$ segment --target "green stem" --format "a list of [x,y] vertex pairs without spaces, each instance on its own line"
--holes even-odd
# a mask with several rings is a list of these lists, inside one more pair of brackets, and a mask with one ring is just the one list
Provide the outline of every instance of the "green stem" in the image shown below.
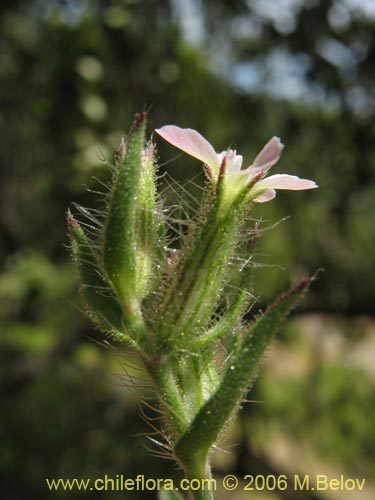
[[173,366],[168,359],[158,359],[144,358],[143,361],[146,368],[153,380],[161,401],[165,409],[168,423],[172,429],[173,433],[177,436],[181,435],[186,431],[188,424],[186,417],[186,413],[176,379],[173,372]]
[[189,495],[191,499],[198,500],[214,500],[214,492],[213,484],[214,484],[211,472],[211,468],[207,459],[207,457],[205,457],[204,461],[198,460],[192,465],[184,467],[185,473],[186,478],[190,480],[199,480],[202,486],[202,488],[195,491],[191,490],[189,491]]

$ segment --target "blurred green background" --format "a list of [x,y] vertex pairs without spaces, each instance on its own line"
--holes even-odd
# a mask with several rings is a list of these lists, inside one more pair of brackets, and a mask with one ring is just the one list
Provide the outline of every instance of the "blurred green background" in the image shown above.
[[[107,165],[137,111],[150,109],[149,132],[169,122],[201,131],[219,151],[233,145],[244,157],[245,167],[273,134],[281,137],[287,148],[273,173],[289,173],[316,180],[321,188],[310,192],[278,194],[277,199],[253,210],[262,230],[257,253],[256,293],[258,309],[298,279],[323,268],[308,297],[285,326],[266,357],[261,374],[245,405],[222,448],[213,458],[216,476],[255,474],[323,474],[367,478],[364,492],[311,492],[252,493],[253,499],[369,499],[374,485],[371,466],[374,458],[374,244],[374,152],[375,8],[372,0],[91,0],[2,0],[0,7],[0,301],[0,409],[0,467],[2,499],[89,498],[156,498],[153,492],[48,492],[44,478],[117,476],[180,477],[172,462],[149,456],[147,439],[136,434],[151,430],[140,417],[139,392],[127,384],[127,373],[136,374],[126,356],[98,343],[102,340],[80,309],[76,278],[67,250],[65,211],[73,200],[84,206],[99,206],[95,192],[109,176]],[[157,140],[162,172],[185,184],[195,198],[199,196],[200,165]],[[219,492],[219,498],[251,498],[239,492]]]

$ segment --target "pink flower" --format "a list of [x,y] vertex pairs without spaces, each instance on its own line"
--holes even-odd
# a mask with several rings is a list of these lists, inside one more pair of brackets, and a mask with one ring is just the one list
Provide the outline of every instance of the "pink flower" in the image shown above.
[[155,130],[165,140],[186,153],[202,161],[208,174],[213,180],[217,181],[222,163],[225,158],[225,174],[228,181],[228,186],[236,191],[247,184],[251,186],[253,201],[260,203],[272,200],[276,194],[276,189],[295,190],[301,190],[317,188],[317,184],[313,181],[286,174],[276,174],[265,178],[269,170],[278,160],[284,147],[278,137],[271,138],[248,168],[241,170],[242,162],[242,156],[236,154],[236,150],[229,149],[217,154],[212,145],[198,132],[190,128],[185,129],[172,125],[167,125]]

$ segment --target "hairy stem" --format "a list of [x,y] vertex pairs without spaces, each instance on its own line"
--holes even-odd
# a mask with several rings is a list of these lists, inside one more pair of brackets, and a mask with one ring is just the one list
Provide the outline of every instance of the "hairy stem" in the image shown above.
[[199,460],[195,463],[193,467],[188,467],[184,468],[186,477],[190,481],[195,480],[199,480],[199,484],[200,488],[195,491],[191,489],[189,495],[192,500],[214,500],[214,480],[211,473],[211,468],[208,461],[206,457],[203,463]]

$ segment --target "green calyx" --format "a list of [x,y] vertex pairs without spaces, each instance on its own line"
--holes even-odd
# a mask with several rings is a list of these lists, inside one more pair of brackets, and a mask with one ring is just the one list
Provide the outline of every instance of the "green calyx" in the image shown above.
[[[247,196],[250,190],[246,185],[229,204],[225,195],[226,188],[224,175],[219,175],[218,182],[213,191],[207,193],[207,199],[202,201],[202,205],[205,209],[204,216],[199,212],[199,224],[193,227],[191,234],[187,235],[185,245],[182,250],[178,268],[164,293],[163,301],[160,305],[161,312],[154,327],[158,332],[161,352],[168,352],[179,347],[188,349],[205,341],[210,330],[216,328],[216,323],[213,318],[218,305],[223,298],[223,292],[225,284],[230,282],[231,276],[230,267],[235,256],[239,233],[244,215],[248,209]],[[249,282],[244,282],[242,292],[243,296],[248,290]],[[241,308],[237,310],[239,317]]]

